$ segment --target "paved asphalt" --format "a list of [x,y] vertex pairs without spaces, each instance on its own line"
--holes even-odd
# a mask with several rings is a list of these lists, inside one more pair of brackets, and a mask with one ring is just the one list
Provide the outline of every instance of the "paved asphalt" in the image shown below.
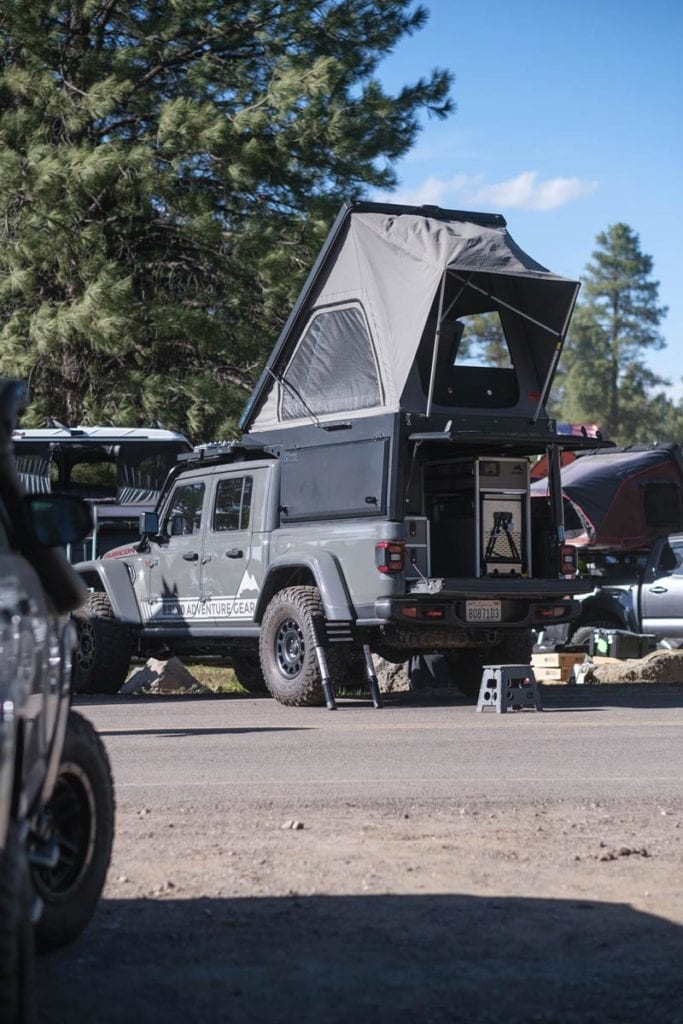
[[681,796],[683,775],[683,686],[544,687],[542,712],[480,712],[456,696],[410,703],[410,695],[391,696],[381,710],[362,700],[340,701],[339,710],[286,708],[269,699],[229,695],[218,697],[77,697],[76,704],[98,727],[110,753],[119,799],[134,795],[147,799],[171,789],[179,799],[230,795],[232,800],[287,802],[295,791],[311,801],[366,797],[382,799],[492,796],[504,800],[567,799],[664,799]]

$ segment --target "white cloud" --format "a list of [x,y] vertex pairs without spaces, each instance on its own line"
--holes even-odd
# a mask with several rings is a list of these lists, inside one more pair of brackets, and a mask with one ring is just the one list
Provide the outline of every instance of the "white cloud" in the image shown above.
[[456,175],[448,179],[441,179],[431,176],[414,189],[403,190],[390,197],[391,201],[408,205],[433,204],[437,205],[486,206],[544,211],[551,210],[591,195],[599,185],[596,181],[559,177],[540,180],[537,171],[525,171],[510,180],[485,185],[482,176]]
[[444,180],[433,177],[429,177],[414,189],[402,190],[391,195],[390,200],[397,203],[407,205],[439,204],[450,195],[455,195],[470,187],[475,179],[463,174]]
[[594,181],[583,181],[578,178],[565,178],[559,177],[538,181],[538,172],[526,170],[513,179],[481,187],[472,198],[477,202],[487,202],[503,207],[543,211],[553,209],[586,197],[594,192],[598,183]]

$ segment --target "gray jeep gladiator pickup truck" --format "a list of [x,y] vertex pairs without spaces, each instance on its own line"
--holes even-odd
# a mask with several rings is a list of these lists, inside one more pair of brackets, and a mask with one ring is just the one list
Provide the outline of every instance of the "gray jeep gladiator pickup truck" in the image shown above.
[[[83,689],[118,690],[132,658],[166,648],[194,656],[211,653],[229,657],[246,688],[264,688],[283,704],[333,703],[333,684],[365,670],[372,685],[372,652],[395,663],[436,651],[446,656],[454,684],[467,694],[477,694],[483,663],[528,662],[535,628],[570,620],[578,611],[576,595],[591,587],[576,576],[575,551],[565,541],[559,471],[561,450],[601,447],[601,438],[563,434],[544,409],[579,285],[542,269],[511,240],[501,216],[366,203],[344,206],[242,415],[240,441],[205,446],[178,458],[154,512],[144,517],[142,543],[76,566],[91,593],[85,613],[79,616],[78,686]],[[547,498],[530,502],[529,463],[544,454],[550,467]],[[499,341],[493,352],[479,334],[482,313],[497,326]]]
[[10,432],[27,399],[23,383],[0,378],[0,1018],[4,1024],[27,1024],[31,1017],[33,942],[48,949],[75,939],[89,921],[101,892],[109,860],[113,831],[113,791],[109,763],[103,746],[91,724],[70,709],[72,664],[77,635],[68,613],[82,604],[87,592],[59,548],[82,539],[92,525],[88,507],[76,497],[60,495],[24,495],[14,463]]

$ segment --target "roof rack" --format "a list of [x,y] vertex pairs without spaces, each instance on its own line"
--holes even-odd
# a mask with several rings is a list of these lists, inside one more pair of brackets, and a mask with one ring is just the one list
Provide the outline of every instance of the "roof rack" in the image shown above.
[[268,445],[246,438],[239,441],[211,442],[195,446],[191,452],[180,453],[177,458],[178,463],[226,463],[256,459],[266,457],[278,458],[280,453],[280,447],[276,445]]

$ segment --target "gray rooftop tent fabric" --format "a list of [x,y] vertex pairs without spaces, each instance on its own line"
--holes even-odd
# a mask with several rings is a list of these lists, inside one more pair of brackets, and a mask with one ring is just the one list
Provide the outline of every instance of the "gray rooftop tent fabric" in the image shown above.
[[[344,208],[259,381],[240,423],[244,430],[264,430],[283,424],[280,411],[283,387],[273,376],[286,374],[288,363],[316,311],[357,304],[366,315],[382,386],[374,411],[394,411],[405,407],[402,401],[428,319],[442,298],[441,308],[453,313],[503,309],[523,319],[524,345],[533,364],[539,391],[556,362],[578,290],[577,282],[552,274],[520,249],[507,232],[504,219],[500,216],[366,203]],[[349,374],[353,372],[353,359],[346,360]],[[342,344],[337,335],[331,343]]]

